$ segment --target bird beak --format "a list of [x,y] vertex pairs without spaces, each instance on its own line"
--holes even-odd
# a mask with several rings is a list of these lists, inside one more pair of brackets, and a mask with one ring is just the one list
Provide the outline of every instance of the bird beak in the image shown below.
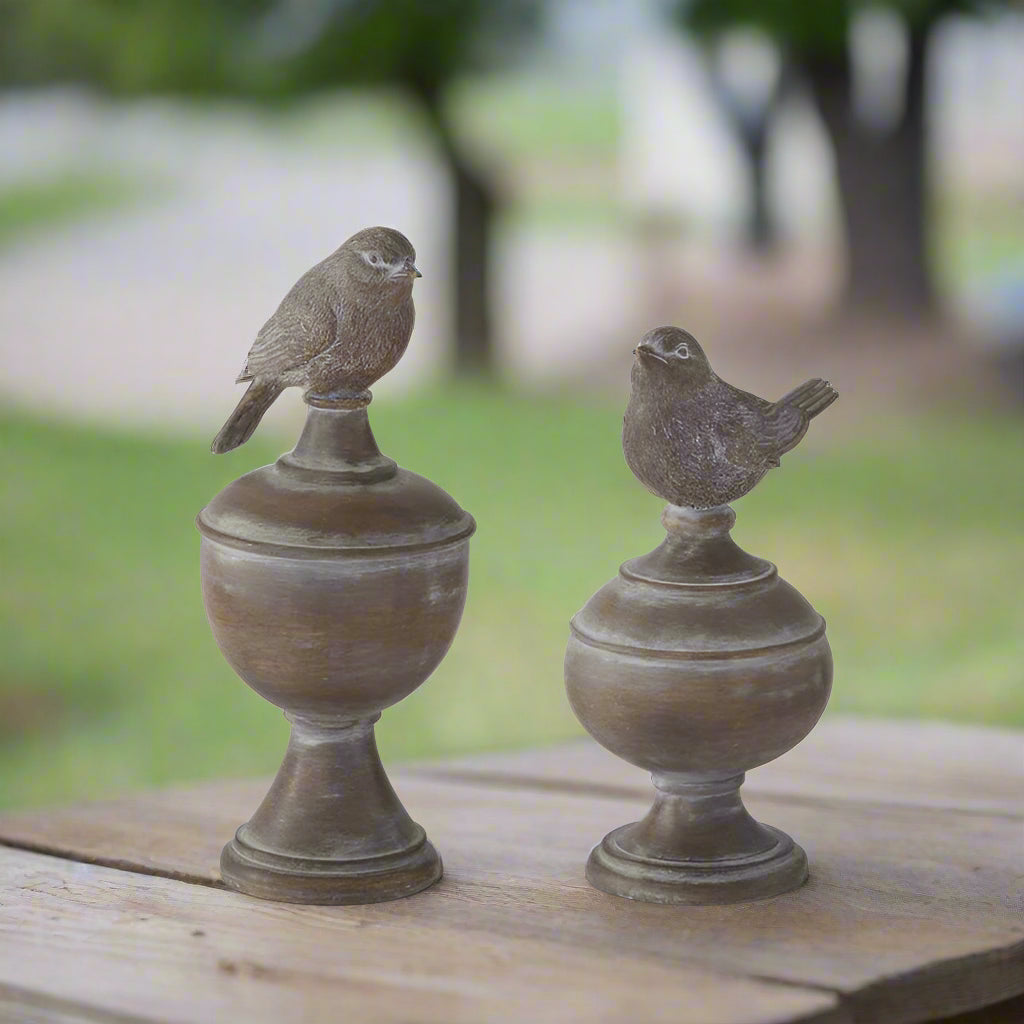
[[394,280],[413,278],[413,279],[422,277],[421,273],[412,260],[407,259],[399,266],[394,267],[388,274],[389,279]]
[[666,365],[668,361],[663,356],[656,352],[649,346],[644,344],[640,344],[633,350],[636,355],[642,358],[652,358]]

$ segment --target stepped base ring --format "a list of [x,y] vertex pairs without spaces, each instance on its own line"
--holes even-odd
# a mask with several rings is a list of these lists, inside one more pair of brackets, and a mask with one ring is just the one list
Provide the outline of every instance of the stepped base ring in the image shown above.
[[626,825],[612,831],[591,852],[586,869],[587,880],[596,888],[612,895],[650,903],[685,905],[706,905],[751,901],[773,897],[800,887],[808,878],[807,858],[803,850],[786,834],[769,826],[763,826],[777,837],[777,843],[768,849],[746,856],[700,860],[671,860],[646,857],[624,850],[618,841],[620,834],[634,826]]
[[281,902],[321,905],[365,904],[388,901],[412,895],[432,885],[441,879],[443,872],[440,856],[424,835],[419,843],[403,851],[357,860],[331,860],[294,857],[272,853],[251,847],[236,835],[223,849],[220,860],[221,876],[227,888],[255,897]]

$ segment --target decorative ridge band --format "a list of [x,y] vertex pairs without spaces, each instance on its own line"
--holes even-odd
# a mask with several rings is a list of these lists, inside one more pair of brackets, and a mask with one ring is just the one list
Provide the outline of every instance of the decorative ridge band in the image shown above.
[[428,843],[425,831],[417,822],[412,822],[412,840],[407,846],[379,854],[340,858],[308,856],[296,856],[283,851],[272,849],[249,836],[249,824],[247,821],[236,830],[234,841],[236,845],[233,852],[254,865],[280,870],[284,867],[297,867],[312,875],[336,876],[340,866],[354,873],[361,864],[372,870],[379,870],[391,864],[398,864],[424,847]]
[[398,471],[397,462],[383,455],[377,460],[360,465],[339,463],[335,465],[328,464],[316,465],[307,464],[293,458],[293,451],[279,457],[274,464],[275,469],[290,479],[310,483],[327,482],[334,485],[347,483],[370,484],[377,483],[394,478]]
[[812,643],[824,636],[826,627],[825,620],[819,615],[819,625],[806,635],[774,644],[769,644],[754,648],[742,648],[730,650],[708,650],[702,651],[643,648],[606,642],[586,635],[576,624],[576,616],[570,622],[570,633],[584,645],[600,650],[652,660],[723,660],[756,657]]
[[744,587],[777,577],[777,567],[772,563],[768,562],[768,568],[759,574],[735,579],[726,579],[703,582],[679,580],[666,580],[642,574],[628,568],[630,562],[636,560],[630,560],[620,565],[619,574],[624,578],[663,587],[686,589],[711,589],[720,588],[727,589]]
[[196,527],[204,537],[228,547],[247,552],[276,557],[319,559],[343,557],[349,555],[361,556],[426,550],[451,544],[468,539],[476,531],[476,522],[470,514],[463,512],[464,526],[449,535],[431,540],[389,545],[373,545],[338,547],[293,544],[270,543],[232,536],[206,524],[200,512],[195,519]]
[[325,395],[309,391],[302,396],[307,406],[329,410],[352,411],[367,407],[373,399],[370,390],[364,390],[356,393],[337,393]]

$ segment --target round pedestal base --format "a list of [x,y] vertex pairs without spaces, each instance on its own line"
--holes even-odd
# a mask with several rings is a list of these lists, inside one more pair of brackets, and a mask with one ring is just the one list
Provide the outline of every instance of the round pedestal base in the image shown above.
[[359,904],[385,901],[411,895],[441,879],[442,862],[420,826],[411,819],[390,785],[377,753],[372,727],[377,716],[361,720],[291,714],[292,732],[284,761],[265,799],[250,820],[241,826],[221,854],[221,875],[227,887],[263,899],[306,904]]
[[766,849],[744,855],[703,859],[672,860],[634,853],[624,848],[619,840],[635,829],[636,825],[625,825],[611,832],[592,851],[586,867],[586,877],[593,886],[609,894],[640,901],[663,904],[718,904],[758,900],[778,895],[801,886],[807,879],[807,860],[803,850],[787,834],[768,826],[759,826],[776,838],[776,843]]
[[223,848],[220,864],[222,879],[229,888],[259,898],[285,902],[321,905],[365,904],[392,900],[411,895],[432,885],[442,877],[442,861],[432,845],[421,832],[421,841],[403,851],[355,860],[304,859],[261,851],[250,846],[238,835]]

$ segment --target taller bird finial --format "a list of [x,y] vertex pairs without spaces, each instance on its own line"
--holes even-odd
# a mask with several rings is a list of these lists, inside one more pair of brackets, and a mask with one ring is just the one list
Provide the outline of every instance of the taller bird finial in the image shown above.
[[809,422],[839,396],[827,380],[811,379],[773,403],[730,385],[715,374],[694,336],[678,327],[659,327],[647,333],[637,345],[631,379],[631,393],[624,419],[622,442],[627,465],[645,487],[672,504],[701,509],[727,504],[750,491],[771,468],[780,466],[780,457],[798,444],[808,429]]
[[356,233],[299,279],[258,334],[237,382],[252,382],[212,445],[213,453],[225,453],[246,442],[266,412],[284,389],[294,385],[321,395],[336,393],[357,396],[396,365],[409,343],[415,317],[412,293],[413,280],[421,275],[415,264],[415,250],[405,235],[388,227],[371,227]]

